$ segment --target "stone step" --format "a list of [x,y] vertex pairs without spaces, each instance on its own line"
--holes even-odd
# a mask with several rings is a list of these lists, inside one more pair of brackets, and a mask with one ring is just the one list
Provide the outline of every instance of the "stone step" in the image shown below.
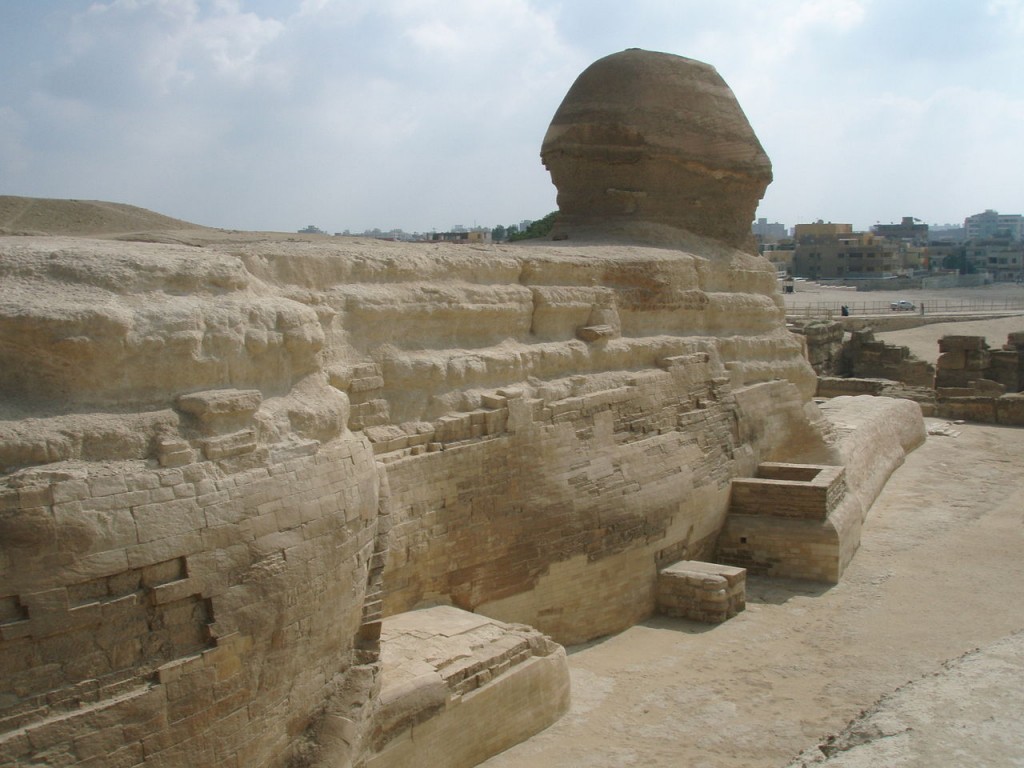
[[698,561],[687,560],[678,562],[659,570],[657,588],[657,610],[664,615],[709,623],[721,623],[745,609],[745,587],[746,569],[738,567]]

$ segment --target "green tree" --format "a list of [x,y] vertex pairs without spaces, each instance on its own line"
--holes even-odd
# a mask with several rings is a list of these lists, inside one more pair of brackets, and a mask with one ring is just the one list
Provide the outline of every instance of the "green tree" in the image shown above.
[[532,222],[524,232],[518,232],[510,235],[508,239],[511,241],[549,237],[558,215],[557,210],[548,214],[541,219]]
[[974,265],[968,260],[965,247],[960,247],[943,258],[942,266],[946,269],[957,269],[960,274],[971,274],[976,271]]
[[496,242],[500,242],[505,240],[507,236],[507,232],[504,226],[499,224],[493,228],[491,233],[492,241]]

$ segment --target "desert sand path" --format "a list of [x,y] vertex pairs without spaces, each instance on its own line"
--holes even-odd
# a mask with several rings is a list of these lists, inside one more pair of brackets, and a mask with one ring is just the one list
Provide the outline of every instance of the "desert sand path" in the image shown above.
[[[485,763],[490,768],[577,766],[690,766],[697,768],[786,765],[798,752],[839,731],[859,713],[904,684],[941,671],[943,663],[979,647],[986,647],[1024,628],[1024,526],[1024,429],[958,424],[959,436],[931,436],[896,472],[868,515],[860,549],[839,585],[829,588],[804,583],[748,578],[748,610],[723,625],[710,627],[682,620],[656,619],[571,652],[573,703],[570,713],[546,732]],[[983,754],[985,749],[1005,749],[1004,742],[967,744],[978,765],[1024,765],[1024,718],[1017,718],[1019,733],[1009,735],[1020,754]],[[1020,674],[1005,681],[1006,697],[1024,711]],[[959,700],[969,710],[969,689]]]

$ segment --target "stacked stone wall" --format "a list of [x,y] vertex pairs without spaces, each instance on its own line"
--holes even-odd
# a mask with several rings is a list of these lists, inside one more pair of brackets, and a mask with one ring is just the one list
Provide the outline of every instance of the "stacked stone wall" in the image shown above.
[[[806,465],[789,465],[790,471],[780,470],[776,476],[766,476],[762,468],[770,465],[762,465],[759,469],[759,478],[739,478],[733,481],[730,507],[731,513],[746,515],[768,515],[813,520],[824,520],[836,507],[845,494],[846,486],[841,468],[829,468],[815,467],[811,477],[802,476],[799,469],[812,469]],[[787,465],[774,465],[781,468]]]
[[151,468],[140,465],[60,465],[16,474],[0,496],[3,530],[4,580],[0,626],[0,762],[96,766],[159,764],[253,765],[283,762],[294,747],[296,735],[314,725],[325,704],[347,683],[347,672],[373,658],[360,652],[359,638],[377,523],[377,470],[367,441],[351,439],[320,447],[308,445],[233,467],[204,462],[177,468]]
[[944,336],[939,342],[940,355],[938,361],[935,385],[937,388],[968,387],[972,381],[988,378],[986,374],[991,362],[989,347],[984,337],[962,336]]
[[[387,613],[396,613],[433,600],[450,600],[469,611],[504,602],[499,618],[531,624],[561,640],[581,640],[618,629],[652,610],[654,583],[651,577],[658,559],[708,554],[727,506],[729,481],[750,454],[738,443],[736,407],[725,379],[708,379],[695,383],[679,370],[633,375],[625,386],[554,401],[525,397],[509,399],[508,434],[444,445],[445,449],[418,455],[407,454],[387,464],[393,516],[390,557],[385,576]],[[576,562],[582,569],[618,557],[636,576],[620,572],[615,584],[591,593],[570,612],[544,612],[545,595],[560,593],[567,586],[551,578],[553,564]],[[634,582],[647,584],[638,600]],[[531,593],[529,602],[516,597]]]
[[696,561],[682,561],[658,572],[658,609],[661,614],[708,623],[722,623],[745,609],[745,569],[736,567]]
[[845,375],[857,378],[879,378],[898,381],[910,386],[934,386],[936,373],[934,366],[927,362],[913,357],[907,347],[891,345],[875,340],[873,332],[869,329],[853,331],[850,341],[845,344],[843,349],[841,371]]
[[807,359],[818,376],[835,376],[843,374],[843,360],[842,355],[845,332],[844,324],[837,321],[814,321],[805,323],[794,323],[790,326],[794,333],[799,334],[805,338],[806,344]]
[[[746,568],[755,573],[837,582],[845,565],[845,553],[859,541],[860,519],[846,520],[841,508],[847,503],[845,470],[841,467],[780,463],[763,463],[758,468],[757,477],[733,479],[729,515],[718,541],[717,556],[724,562]],[[836,525],[842,519],[848,524]]]
[[1007,342],[1001,350],[990,350],[985,337],[957,336],[946,336],[941,339],[936,386],[937,413],[940,417],[1014,426],[1024,426],[1024,398],[1020,393],[1024,388],[1024,332],[1009,334]]

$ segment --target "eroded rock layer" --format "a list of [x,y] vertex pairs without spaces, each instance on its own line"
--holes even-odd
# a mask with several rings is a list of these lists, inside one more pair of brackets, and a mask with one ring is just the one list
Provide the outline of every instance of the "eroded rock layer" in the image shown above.
[[[0,648],[6,733],[0,740],[4,760],[36,759],[47,750],[74,764],[119,749],[140,763],[201,758],[212,764],[271,764],[330,745],[332,759],[357,759],[377,686],[375,634],[381,617],[437,600],[532,626],[570,643],[622,628],[652,612],[657,564],[710,552],[726,511],[730,478],[780,454],[825,450],[816,416],[804,413],[815,383],[799,338],[786,332],[772,272],[761,260],[717,244],[704,254],[639,246],[561,244],[472,248],[339,239],[300,241],[224,235],[181,245],[39,237],[0,240],[0,463],[3,467]],[[316,736],[341,716],[348,741]],[[64,734],[97,733],[94,748]]]

